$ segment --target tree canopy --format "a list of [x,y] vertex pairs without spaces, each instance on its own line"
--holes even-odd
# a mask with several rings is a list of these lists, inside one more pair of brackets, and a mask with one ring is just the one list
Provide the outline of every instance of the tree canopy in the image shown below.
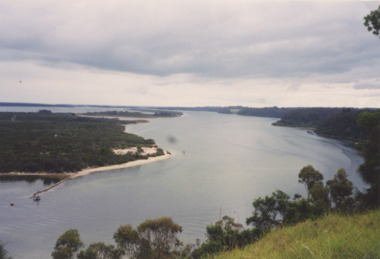
[[57,239],[52,256],[55,259],[68,259],[73,258],[74,254],[83,246],[83,242],[81,241],[80,236],[78,230],[74,229],[69,229]]
[[373,207],[380,207],[380,108],[374,112],[364,112],[360,114],[358,119],[358,123],[364,130],[367,136],[367,138],[362,147],[362,153],[365,161],[359,168],[360,175],[364,181],[370,185],[370,187],[367,192],[364,196],[363,202],[366,203],[366,206]]
[[378,9],[371,11],[368,15],[364,17],[364,26],[366,26],[369,32],[373,32],[372,33],[380,38],[380,7],[379,5]]
[[314,184],[318,183],[322,183],[323,177],[323,175],[318,171],[313,168],[314,167],[310,165],[306,165],[308,166],[303,167],[300,172],[298,176],[299,177],[299,181],[300,183],[304,183],[307,191],[308,193],[308,197],[310,197],[312,188]]
[[125,253],[134,258],[142,258],[147,259],[152,258],[170,258],[176,248],[183,245],[177,237],[178,233],[182,232],[182,227],[175,223],[174,223],[172,219],[167,217],[161,217],[153,220],[149,219],[142,223],[135,229],[128,225],[121,225],[114,234],[114,238],[119,248]]
[[348,176],[346,172],[343,168],[342,168],[337,171],[337,172],[333,179],[327,181],[326,184],[328,186],[330,193],[331,198],[334,203],[335,203],[335,207],[339,209],[343,209],[349,206],[353,203],[351,195],[352,195],[353,190],[353,186],[352,182],[348,180]]
[[0,242],[0,259],[12,259],[9,255],[8,257],[8,253],[3,244]]

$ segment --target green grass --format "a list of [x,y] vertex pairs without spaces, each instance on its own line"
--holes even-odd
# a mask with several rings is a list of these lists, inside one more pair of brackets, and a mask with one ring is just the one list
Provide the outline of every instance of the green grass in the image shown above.
[[212,258],[218,259],[233,258],[231,259],[244,258],[315,258],[361,258],[365,259],[374,258],[380,258],[380,209],[363,214],[359,214],[351,216],[329,215],[325,217],[314,221],[310,220],[291,227],[286,227],[271,232],[258,242],[242,249],[237,249],[230,252],[223,253]]

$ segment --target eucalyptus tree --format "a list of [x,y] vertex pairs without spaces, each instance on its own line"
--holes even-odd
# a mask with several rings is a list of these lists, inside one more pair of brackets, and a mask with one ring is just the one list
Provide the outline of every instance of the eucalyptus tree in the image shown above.
[[326,184],[328,186],[331,199],[334,203],[337,210],[341,210],[347,208],[351,206],[353,202],[353,198],[351,196],[353,192],[353,184],[348,178],[347,171],[346,173],[345,169],[342,168],[338,170],[333,179],[327,181]]
[[83,247],[83,243],[80,238],[80,236],[78,230],[74,229],[69,229],[57,239],[54,249],[54,250],[51,254],[54,259],[69,259],[73,258],[75,253],[82,247]]
[[121,225],[114,234],[114,239],[119,247],[124,253],[133,258],[142,258],[146,259],[155,258],[173,258],[177,248],[183,245],[177,237],[178,233],[182,232],[182,227],[175,223],[174,223],[172,219],[167,217],[162,217],[152,220],[148,219],[139,225],[136,229],[129,225]]
[[378,9],[371,11],[368,15],[364,17],[364,26],[366,26],[369,32],[373,32],[372,33],[380,38],[380,7],[379,5]]
[[298,175],[299,179],[298,182],[304,184],[306,189],[308,193],[308,198],[312,197],[311,196],[311,192],[310,192],[314,184],[318,183],[322,183],[322,182],[324,178],[322,174],[318,171],[314,169],[312,165],[308,165],[304,167],[303,167]]

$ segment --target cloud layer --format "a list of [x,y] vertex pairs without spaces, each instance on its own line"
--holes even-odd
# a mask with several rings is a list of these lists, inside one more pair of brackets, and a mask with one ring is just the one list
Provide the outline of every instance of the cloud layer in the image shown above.
[[[267,106],[271,105],[298,106],[374,106],[379,107],[380,87],[380,40],[368,33],[363,25],[363,17],[371,10],[363,2],[308,2],[218,1],[171,1],[139,1],[135,0],[121,1],[75,1],[71,0],[58,2],[16,0],[0,2],[0,87],[8,90],[0,101],[15,101],[136,105],[228,105]],[[22,91],[14,86],[20,77],[25,81]],[[76,91],[76,97],[64,93]]]

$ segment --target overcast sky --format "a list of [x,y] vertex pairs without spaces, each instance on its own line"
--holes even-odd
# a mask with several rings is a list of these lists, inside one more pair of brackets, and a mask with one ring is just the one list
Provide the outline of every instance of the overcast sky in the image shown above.
[[68,0],[62,1],[40,0],[0,0],[0,102],[30,102],[49,103],[157,106],[219,106],[240,105],[252,107],[278,106],[283,107],[306,106],[363,107],[380,107],[380,39],[368,32],[363,25],[363,17],[380,5],[380,1],[295,1],[191,0]]

